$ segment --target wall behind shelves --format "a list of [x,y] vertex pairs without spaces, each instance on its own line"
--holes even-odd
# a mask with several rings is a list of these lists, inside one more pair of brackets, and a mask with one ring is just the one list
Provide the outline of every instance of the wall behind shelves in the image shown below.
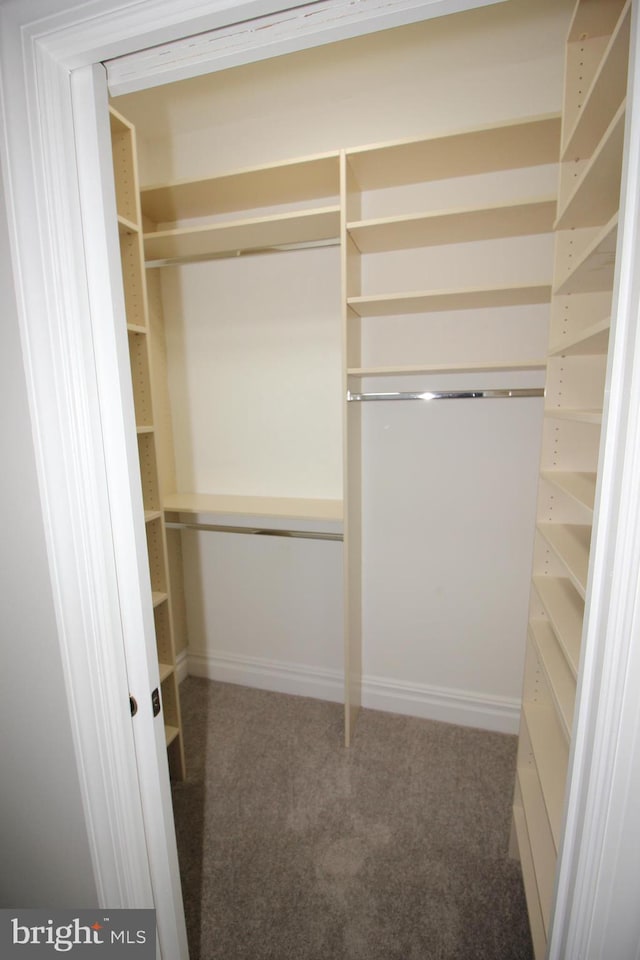
[[[390,415],[380,409],[366,412],[364,463],[365,581],[364,698],[370,705],[433,715],[439,691],[453,710],[440,716],[516,731],[524,648],[542,403],[500,402],[500,428],[477,430],[464,405],[446,414],[458,424],[438,427],[436,463],[414,413],[398,403],[390,432],[375,424]],[[561,110],[564,42],[574,0],[511,0],[507,3],[279,58],[119,98],[115,106],[137,125],[143,184],[212,174],[338,148],[423,135]],[[310,496],[340,496],[340,441],[338,339],[313,359],[308,342],[285,336],[281,371],[311,397],[316,413],[289,407],[290,396],[275,398],[272,417],[285,423],[307,472],[294,468],[284,445],[280,462],[268,458],[263,437],[246,431],[246,402],[265,404],[264,416],[271,419],[260,352],[261,322],[271,323],[264,305],[269,284],[283,290],[278,256],[163,269],[174,428],[182,485],[207,485],[215,474],[217,491]],[[210,598],[226,599],[219,575],[219,545],[202,533],[185,544],[185,562],[211,597],[191,602],[191,630],[197,646],[199,671],[254,682],[257,668],[273,660],[269,683],[291,691],[285,662],[291,663],[300,694],[318,692],[317,670],[333,676],[341,657],[340,586],[329,566],[318,577],[320,602],[333,610],[324,623],[324,643],[317,642],[312,602],[307,625],[298,617],[299,650],[292,646],[291,622],[284,622],[283,636],[255,629],[233,663],[234,650],[221,633],[220,622],[233,622],[235,597],[213,625]],[[339,277],[330,278],[335,250],[301,252],[295,307],[300,322],[315,324],[322,319],[309,305],[322,303],[324,331],[339,321]],[[226,313],[216,334],[215,357],[199,378],[203,392],[196,396],[193,377],[208,337],[207,317],[221,316],[213,297],[222,299]],[[545,308],[518,308],[516,322],[532,318],[526,357],[543,356]],[[545,272],[552,253],[547,237],[521,243],[528,251],[523,277]],[[468,498],[455,475],[472,454],[477,458],[478,482]],[[242,546],[246,584],[259,583],[268,569]],[[233,396],[234,382],[227,373],[240,356],[252,394]],[[335,406],[312,384],[309,361],[335,384]],[[447,596],[424,587],[425,579],[434,586],[439,555],[452,585]],[[244,439],[235,464],[220,462],[219,449],[233,437]],[[454,185],[439,204],[438,190],[427,190],[434,208],[462,203]],[[545,167],[537,176],[535,194],[555,187],[555,171]],[[500,334],[502,319],[493,326],[497,357],[515,356]],[[403,489],[406,458],[416,458],[411,495]],[[446,442],[459,452],[450,462],[451,478],[441,472]],[[445,492],[449,497],[434,526],[428,512]],[[210,279],[197,281],[189,293],[181,278],[201,272]],[[503,177],[510,191],[519,193],[520,174]],[[240,310],[231,310],[229,291],[242,291]],[[477,180],[477,203],[495,199]],[[468,535],[465,552],[465,531],[478,511],[482,519]],[[443,356],[447,354],[445,317],[440,317]],[[269,620],[274,598],[267,598],[260,609]],[[457,529],[457,550],[445,538],[452,527]],[[485,562],[501,547],[492,575]],[[383,455],[384,440],[393,443],[393,460]],[[213,426],[213,411],[224,410],[223,423]],[[455,261],[456,249],[446,251],[447,264]],[[320,426],[304,434],[304,422]],[[257,602],[249,589],[244,602]]]

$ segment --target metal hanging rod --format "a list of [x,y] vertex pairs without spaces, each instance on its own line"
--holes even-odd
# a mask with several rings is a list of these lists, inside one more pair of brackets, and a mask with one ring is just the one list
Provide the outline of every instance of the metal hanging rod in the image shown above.
[[415,400],[425,401],[449,399],[496,399],[507,398],[544,397],[544,388],[522,388],[518,389],[492,389],[404,392],[356,393],[347,390],[347,402]]
[[155,268],[224,259],[235,259],[242,257],[279,253],[336,246],[340,244],[339,238],[329,238],[323,240],[307,241],[227,250],[190,256],[177,257],[149,260],[144,263],[146,268]]
[[335,541],[342,541],[344,536],[340,533],[336,533],[280,529],[270,529],[251,527],[243,527],[237,526],[167,521],[164,526],[168,529],[206,531],[277,537],[283,537],[293,539],[301,539]]

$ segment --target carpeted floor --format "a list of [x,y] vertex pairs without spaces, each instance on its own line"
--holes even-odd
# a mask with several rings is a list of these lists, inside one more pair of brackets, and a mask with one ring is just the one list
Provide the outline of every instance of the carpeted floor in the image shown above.
[[174,805],[191,960],[513,960],[532,958],[519,865],[507,857],[516,745],[514,737],[372,711],[362,711],[351,750],[342,748],[342,707],[334,704],[190,678],[180,686],[189,779],[174,786]]

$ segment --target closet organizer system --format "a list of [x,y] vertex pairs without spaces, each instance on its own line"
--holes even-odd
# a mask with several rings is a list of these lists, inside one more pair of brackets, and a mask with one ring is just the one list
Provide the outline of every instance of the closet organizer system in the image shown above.
[[[411,262],[412,251],[455,244],[473,251],[478,243],[551,233],[557,198],[541,192],[534,171],[559,160],[560,115],[535,116],[436,136],[348,149],[239,171],[209,178],[138,190],[134,129],[111,107],[114,161],[133,387],[139,441],[140,463],[166,722],[173,755],[172,773],[180,777],[183,767],[171,613],[183,607],[179,536],[172,528],[186,527],[344,539],[345,735],[347,745],[361,697],[361,412],[364,401],[428,400],[464,402],[519,402],[520,397],[542,396],[543,357],[519,356],[489,360],[472,357],[456,324],[471,311],[501,310],[550,303],[551,282],[473,283],[443,290],[425,283],[424,271]],[[342,431],[344,501],[239,496],[196,491],[176,491],[172,471],[163,497],[158,477],[158,457],[167,465],[173,455],[164,416],[154,420],[153,388],[166,395],[166,373],[157,267],[249,253],[296,249],[327,244],[340,244],[342,281],[342,374],[343,398]],[[366,324],[422,316],[426,325],[434,312],[451,318],[451,334],[465,360],[435,363],[429,350],[416,357],[414,349],[404,363],[362,363],[364,353],[371,354]],[[400,286],[383,293],[372,292],[369,256],[408,257]],[[466,186],[466,195],[474,199],[466,205],[437,208],[427,188],[445,180]],[[455,377],[454,389],[414,389],[417,376]],[[525,174],[516,188],[523,194],[497,196],[506,170]],[[495,177],[490,202],[483,203],[475,182],[483,175]],[[165,523],[170,541],[171,597],[168,588]],[[501,378],[497,385],[477,387],[478,376]],[[503,387],[504,379],[515,373],[520,378],[518,387]],[[531,386],[520,381],[535,370]],[[380,378],[394,387],[379,391]],[[412,388],[396,389],[399,379]],[[457,386],[466,376],[471,386]],[[385,346],[373,349],[378,357]]]
[[547,371],[544,430],[538,498],[538,516],[514,808],[514,831],[522,865],[536,959],[544,956],[550,927],[557,859],[562,841],[565,794],[585,605],[589,603],[587,584],[612,304],[622,166],[631,11],[631,0],[578,0],[573,16],[567,42],[553,293]]

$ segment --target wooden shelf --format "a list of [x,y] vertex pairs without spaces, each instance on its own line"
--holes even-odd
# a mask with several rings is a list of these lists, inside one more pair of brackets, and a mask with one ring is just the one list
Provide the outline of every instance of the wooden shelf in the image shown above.
[[472,175],[493,170],[497,171],[557,162],[559,153],[560,133],[560,117],[556,114],[527,118],[493,126],[446,133],[426,139],[398,141],[392,144],[376,145],[347,150],[347,160],[361,190],[373,190],[389,186]]
[[573,676],[577,678],[584,612],[584,602],[568,579],[548,576],[535,576],[533,582],[539,597],[543,604]]
[[151,425],[136,425],[136,431],[138,435],[153,434],[155,428]]
[[553,706],[526,702],[523,705],[523,715],[528,731],[551,832],[556,851],[560,845],[568,756],[568,747],[564,738],[558,734],[558,723]]
[[152,591],[152,597],[153,607],[155,608],[159,606],[166,601],[168,597],[166,593],[161,591]]
[[618,217],[616,213],[611,219],[600,231],[577,262],[572,268],[570,273],[560,282],[554,291],[556,295],[602,291],[612,289],[613,285],[615,258],[617,239],[617,229]]
[[519,764],[517,774],[526,828],[527,837],[529,841],[540,908],[545,936],[547,935],[549,928],[554,885],[557,854],[539,781],[534,769]]
[[133,221],[119,214],[118,215],[118,228],[120,234],[133,233],[139,233],[139,226]]
[[172,742],[178,738],[180,731],[177,727],[165,724],[164,728],[165,732],[165,739],[167,748]]
[[564,492],[589,511],[593,512],[595,498],[596,478],[596,473],[578,472],[547,471],[542,473],[545,480]]
[[127,323],[127,332],[137,335],[147,335],[147,328],[139,324],[131,323]]
[[535,960],[544,960],[546,949],[546,938],[542,916],[536,874],[533,860],[531,840],[529,836],[523,807],[520,802],[513,805],[513,815],[526,899],[534,951]]
[[186,260],[224,254],[234,255],[238,252],[338,239],[340,230],[340,206],[327,207],[236,221],[178,228],[143,234],[146,264],[158,261]]
[[576,685],[576,680],[563,653],[550,622],[546,620],[533,620],[530,624],[530,630],[531,636],[546,677],[567,743],[569,744],[572,730],[575,705]]
[[619,205],[625,121],[625,103],[622,102],[591,159],[581,174],[566,202],[560,205],[555,229],[567,229],[596,226],[608,221],[617,210]]
[[539,524],[538,529],[545,540],[567,569],[569,578],[583,599],[585,596],[588,570],[591,527],[586,525],[570,524]]
[[339,154],[328,153],[225,173],[212,177],[151,186],[141,190],[141,203],[144,216],[156,223],[173,223],[182,220],[278,205],[314,200],[337,196],[339,192]]
[[448,244],[503,237],[522,236],[551,232],[556,209],[556,197],[546,197],[542,199],[500,204],[472,209],[459,209],[400,217],[390,217],[349,223],[346,228],[362,254],[440,244]]
[[549,351],[549,356],[560,356],[595,355],[606,354],[608,350],[610,327],[610,317],[607,318],[586,328],[578,333],[568,337],[564,340],[551,345]]
[[343,507],[341,500],[258,497],[189,493],[176,493],[164,496],[163,511],[191,514],[216,514],[279,518],[283,520],[299,520],[342,521]]
[[398,376],[417,374],[489,372],[531,370],[543,370],[545,366],[545,360],[507,361],[471,361],[456,363],[428,364],[407,366],[364,367],[348,368],[347,375],[356,378]]
[[154,520],[158,519],[162,517],[162,512],[159,510],[145,510],[144,514],[145,518],[145,523],[148,523]]
[[174,668],[171,664],[159,663],[159,678],[161,684],[167,679],[174,673]]
[[440,290],[396,294],[350,297],[347,303],[359,317],[386,316],[428,312],[537,304],[550,302],[551,288],[548,284],[536,284],[476,289]]
[[599,68],[584,99],[584,103],[572,128],[566,136],[561,159],[568,160],[591,156],[609,121],[623,101],[626,91],[631,12],[631,0],[627,1],[605,51]]
[[545,408],[545,417],[551,419],[559,419],[598,425],[602,423],[602,410],[586,410],[563,408]]

